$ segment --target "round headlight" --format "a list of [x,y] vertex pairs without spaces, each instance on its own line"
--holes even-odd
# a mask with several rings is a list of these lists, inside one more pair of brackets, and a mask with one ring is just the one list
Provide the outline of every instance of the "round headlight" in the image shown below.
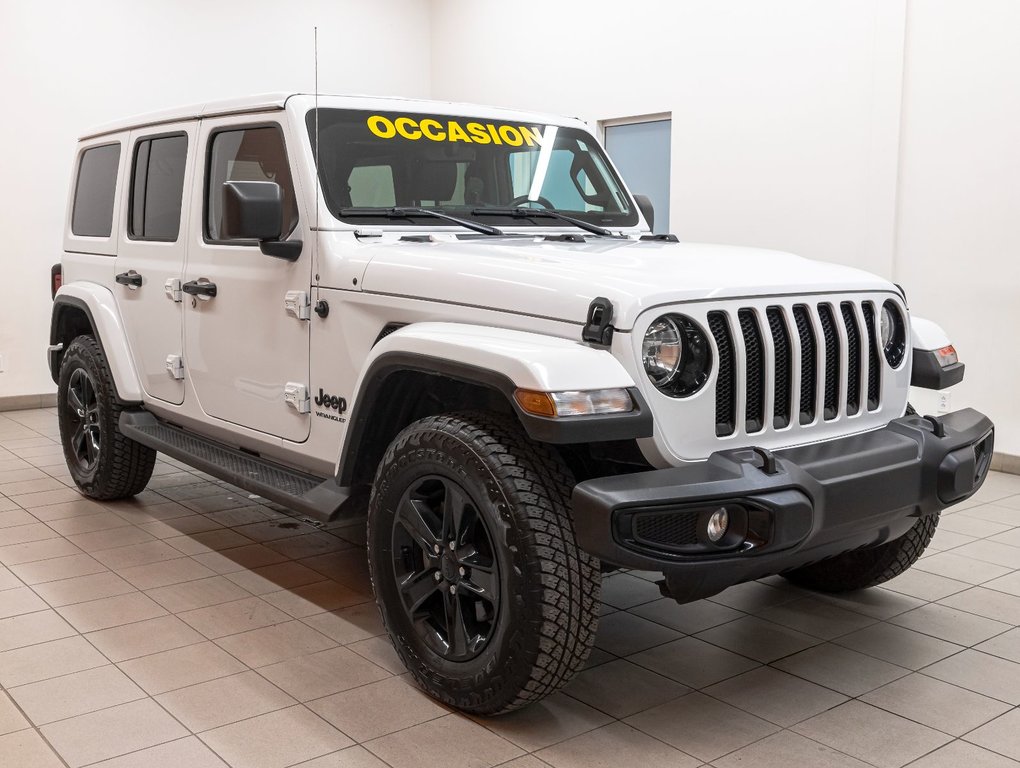
[[902,363],[906,354],[906,327],[903,315],[898,306],[891,300],[887,300],[883,305],[880,315],[880,333],[884,356],[891,367],[898,368]]
[[892,338],[894,323],[893,315],[888,305],[884,305],[881,311],[880,318],[880,327],[881,341],[883,349],[887,348]]
[[710,347],[706,336],[694,321],[686,316],[671,314],[658,317],[649,326],[642,341],[641,354],[643,366],[652,383],[663,393],[672,397],[686,397],[698,391],[707,381],[710,368]]
[[653,322],[646,333],[642,343],[642,357],[645,370],[649,377],[656,386],[661,387],[669,382],[675,375],[679,368],[683,353],[683,347],[680,330],[675,322],[666,315]]

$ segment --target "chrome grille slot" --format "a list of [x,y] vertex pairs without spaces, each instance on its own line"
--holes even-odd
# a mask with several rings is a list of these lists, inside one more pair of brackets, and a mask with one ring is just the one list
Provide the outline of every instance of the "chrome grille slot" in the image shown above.
[[750,309],[742,309],[737,313],[745,348],[744,375],[745,383],[745,431],[749,434],[761,431],[764,427],[765,393],[765,376],[767,361],[764,352],[760,329],[754,311]]
[[773,428],[781,430],[791,423],[792,385],[792,355],[788,328],[781,307],[769,306],[766,312],[773,343],[775,364]]
[[879,394],[881,381],[881,374],[878,341],[875,325],[875,308],[872,302],[868,301],[862,303],[862,309],[867,331],[868,345],[868,390],[867,394],[869,411],[878,410],[880,398]]
[[733,434],[736,424],[736,393],[734,348],[727,318],[724,312],[713,311],[708,313],[707,317],[709,329],[715,340],[718,351],[718,370],[716,388],[716,435],[721,437]]
[[860,333],[856,316],[853,305],[849,302],[842,302],[840,308],[847,335],[848,357],[847,386],[847,415],[856,415],[860,409],[861,371]]
[[800,413],[799,420],[802,425],[808,424],[814,421],[817,395],[816,382],[817,360],[817,347],[815,335],[808,313],[807,305],[796,305],[793,309],[799,335],[801,352],[801,367]]
[[839,360],[839,340],[832,308],[830,304],[823,303],[818,305],[818,311],[824,342],[825,367],[823,413],[825,420],[833,420],[838,416],[840,371]]

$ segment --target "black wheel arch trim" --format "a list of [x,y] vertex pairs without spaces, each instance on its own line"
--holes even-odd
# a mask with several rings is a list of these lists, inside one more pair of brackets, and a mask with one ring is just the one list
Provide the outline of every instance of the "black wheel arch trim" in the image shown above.
[[495,391],[504,396],[529,437],[538,442],[558,444],[573,444],[612,441],[651,437],[653,433],[653,419],[651,411],[637,387],[628,387],[635,409],[627,413],[554,418],[536,416],[523,411],[514,398],[517,385],[505,374],[458,361],[403,351],[383,353],[371,364],[356,395],[338,467],[337,483],[345,487],[352,484],[358,450],[371,426],[373,415],[379,407],[385,407],[379,400],[386,379],[395,373],[412,371],[479,385]]

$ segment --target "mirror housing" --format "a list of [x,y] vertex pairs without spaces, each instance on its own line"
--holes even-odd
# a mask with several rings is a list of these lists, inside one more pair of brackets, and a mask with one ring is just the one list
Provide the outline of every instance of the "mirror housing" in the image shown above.
[[649,197],[645,195],[635,194],[633,196],[637,204],[639,209],[646,221],[650,230],[654,230],[654,207]]
[[267,181],[229,181],[224,183],[222,188],[224,236],[230,239],[241,239],[258,240],[261,251],[267,255],[292,261],[299,257],[303,243],[298,240],[282,241],[283,211],[282,191],[278,183]]

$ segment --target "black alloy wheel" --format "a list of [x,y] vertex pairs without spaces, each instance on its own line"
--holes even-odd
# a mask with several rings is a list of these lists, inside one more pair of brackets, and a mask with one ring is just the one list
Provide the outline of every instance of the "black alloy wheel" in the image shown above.
[[377,469],[366,522],[369,572],[382,618],[395,650],[419,686],[440,701],[467,712],[486,716],[505,713],[536,701],[562,688],[583,666],[595,639],[600,607],[600,564],[576,545],[570,498],[575,479],[560,455],[550,446],[531,441],[513,416],[485,411],[431,415],[410,424],[393,439]]
[[404,494],[396,511],[393,527],[393,569],[405,611],[418,635],[433,652],[447,660],[461,662],[475,658],[489,641],[499,613],[500,576],[488,527],[467,491],[451,478],[431,475],[422,478]]
[[112,374],[104,352],[94,336],[82,335],[74,339],[63,354],[58,378],[57,405],[58,422],[63,452],[71,478],[82,493],[90,498],[106,500],[122,499],[140,493],[145,487],[153,471],[156,455],[155,451],[124,436],[119,430],[119,417],[126,408],[136,409],[140,405],[124,403],[118,397]]
[[68,383],[66,401],[64,405],[67,411],[66,417],[73,428],[69,447],[81,470],[87,472],[93,470],[99,461],[101,446],[101,430],[99,405],[95,384],[88,372],[82,368],[77,368],[72,372]]

